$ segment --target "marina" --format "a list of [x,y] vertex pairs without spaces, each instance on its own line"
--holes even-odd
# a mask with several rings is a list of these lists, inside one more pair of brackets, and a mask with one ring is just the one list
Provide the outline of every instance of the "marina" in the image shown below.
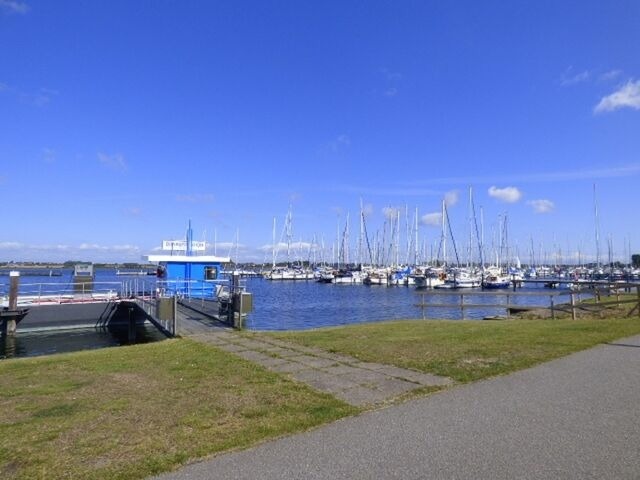
[[[39,345],[42,331],[54,343],[62,330],[86,331],[94,330],[98,334],[96,346],[104,344],[103,333],[125,331],[128,344],[155,338],[199,334],[222,325],[259,331],[310,329],[379,321],[410,319],[476,320],[501,318],[535,309],[549,309],[552,319],[568,303],[572,317],[576,317],[575,304],[582,299],[637,288],[640,272],[627,266],[589,268],[573,266],[539,267],[505,266],[476,264],[448,266],[439,262],[419,265],[306,264],[301,262],[277,264],[275,250],[271,267],[252,268],[232,263],[231,258],[208,254],[205,242],[194,241],[190,222],[184,239],[162,241],[162,252],[144,256],[148,266],[128,264],[127,269],[95,268],[93,264],[77,263],[70,269],[32,269],[23,282],[20,271],[9,271],[9,283],[0,282],[0,298],[3,345],[0,349],[0,357],[14,355],[34,355],[41,349],[28,347],[30,341]],[[114,335],[112,344],[121,344],[121,335]],[[159,335],[147,335],[149,329],[155,329]],[[16,348],[16,337],[20,337],[21,348]],[[447,247],[443,229],[442,248]]]

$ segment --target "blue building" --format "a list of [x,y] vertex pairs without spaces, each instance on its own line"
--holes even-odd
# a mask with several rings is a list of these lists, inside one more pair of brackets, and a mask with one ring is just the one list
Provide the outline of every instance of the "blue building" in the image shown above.
[[224,264],[230,262],[230,258],[210,255],[196,254],[196,252],[205,252],[205,242],[193,242],[192,237],[191,225],[189,224],[186,240],[163,241],[162,249],[171,253],[148,255],[143,258],[147,261],[157,265],[158,284],[159,288],[164,288],[167,293],[195,297],[212,298],[216,296],[217,288],[221,280],[221,274],[224,269]]

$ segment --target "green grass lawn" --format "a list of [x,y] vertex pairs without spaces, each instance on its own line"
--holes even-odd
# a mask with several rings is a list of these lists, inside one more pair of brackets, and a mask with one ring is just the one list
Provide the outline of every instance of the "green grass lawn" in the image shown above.
[[305,331],[272,334],[278,338],[353,356],[364,361],[389,364],[450,377],[459,382],[468,382],[511,372],[591,347],[597,344],[640,333],[640,319],[633,317],[612,319],[580,319],[484,321],[393,321]]
[[[358,412],[359,410],[208,345],[182,339],[128,347],[122,347],[28,359],[4,360],[0,362],[0,479],[122,479],[143,478],[217,452],[249,446],[265,439],[297,432]],[[483,321],[393,321],[300,332],[269,334],[287,340],[353,356],[366,361],[385,363],[450,377],[459,382],[468,382],[518,370],[605,342],[640,333],[640,319],[632,318]]]
[[358,411],[328,395],[319,393],[215,348],[188,340],[168,340],[158,343],[57,355],[31,359],[4,360],[0,362],[0,479],[87,479],[126,479],[141,478],[171,469],[190,460],[225,450],[251,445],[264,439],[300,431]]

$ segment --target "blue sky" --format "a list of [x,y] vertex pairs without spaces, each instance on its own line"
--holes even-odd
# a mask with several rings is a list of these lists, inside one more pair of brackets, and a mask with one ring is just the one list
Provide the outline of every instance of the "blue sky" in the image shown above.
[[352,244],[356,241],[361,199],[370,236],[382,231],[389,211],[419,208],[421,244],[434,245],[439,238],[438,213],[446,195],[453,234],[462,243],[469,234],[468,189],[473,186],[475,208],[482,211],[486,245],[496,241],[499,217],[508,217],[508,241],[526,262],[532,243],[537,253],[561,251],[565,258],[595,256],[594,183],[600,218],[601,256],[607,257],[609,243],[616,258],[640,251],[640,228],[634,214],[640,197],[640,3],[636,1],[387,1],[211,1],[74,1],[0,0],[0,201],[1,205],[0,260],[51,260],[136,261],[168,239],[181,238],[191,218],[196,239],[217,240],[217,253],[248,261],[271,260],[273,217],[277,218],[278,239],[290,204],[293,212],[292,241],[305,245],[323,240],[328,249],[350,213]]

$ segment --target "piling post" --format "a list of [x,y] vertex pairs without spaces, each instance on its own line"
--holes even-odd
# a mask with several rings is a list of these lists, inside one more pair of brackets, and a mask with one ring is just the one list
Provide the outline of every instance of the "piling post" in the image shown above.
[[575,296],[573,292],[571,292],[570,297],[571,308],[572,320],[576,320],[576,313],[575,300]]
[[464,294],[460,294],[460,301],[461,315],[461,319],[463,320],[465,319],[464,312]]
[[[17,311],[18,290],[19,292],[20,275],[18,271],[10,271],[10,278],[9,301],[8,309],[11,311]],[[6,334],[9,336],[15,335],[17,327],[17,322],[15,317],[8,317],[6,320]]]
[[240,330],[244,329],[243,328],[243,319],[242,314],[243,316],[243,296],[242,292],[238,292],[239,300],[239,306],[238,317],[237,328]]
[[554,301],[553,296],[554,295],[550,295],[550,302],[551,318],[554,319],[555,319]]
[[129,343],[131,343],[135,342],[136,338],[136,331],[135,327],[136,325],[134,312],[134,308],[130,307],[128,309],[129,318],[128,325],[128,339]]
[[175,294],[173,297],[173,302],[172,326],[172,330],[173,336],[177,336],[177,297]]
[[636,286],[637,294],[637,298],[638,302],[637,306],[638,310],[638,315],[640,318],[640,286]]

